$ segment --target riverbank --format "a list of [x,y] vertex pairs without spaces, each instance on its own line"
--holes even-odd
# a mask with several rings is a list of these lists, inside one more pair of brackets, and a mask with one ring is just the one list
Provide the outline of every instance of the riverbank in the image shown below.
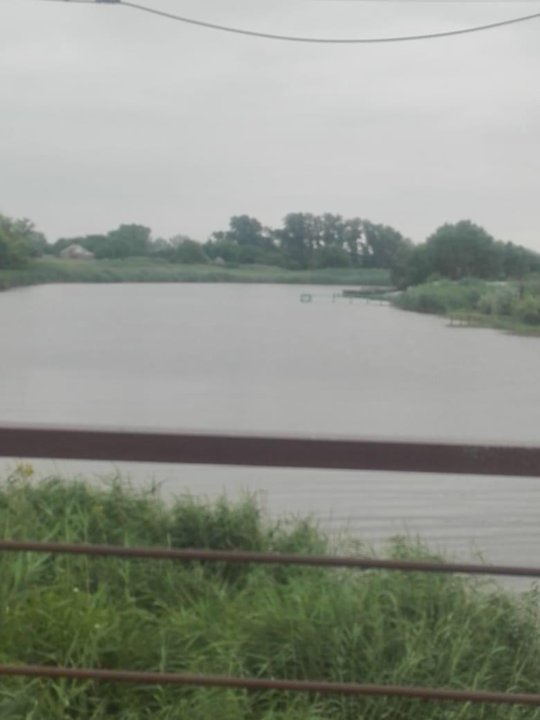
[[[1,662],[224,674],[242,676],[388,683],[538,693],[538,668],[540,664],[539,603],[536,595],[510,596],[493,586],[460,577],[373,571],[360,573],[310,568],[137,561],[8,553],[1,557],[0,611],[2,634]],[[0,527],[1,537],[58,541],[327,554],[332,549],[327,539],[307,520],[268,522],[251,499],[234,505],[223,500],[210,504],[183,498],[165,506],[155,491],[136,492],[114,480],[102,485],[52,479],[32,483],[32,467],[21,465],[0,489]],[[173,718],[241,720],[378,720],[386,716],[406,720],[442,720],[449,717],[449,705],[380,698],[361,699],[202,689],[145,687],[10,679],[0,685],[1,716],[15,720],[32,717],[59,720],[69,717],[97,720],[169,720]],[[459,706],[459,720],[538,719],[540,710],[490,706]],[[388,549],[391,556],[428,558],[430,553],[417,545],[397,541]]]
[[0,291],[16,287],[53,283],[139,283],[143,282],[156,283],[195,282],[303,284],[316,285],[377,286],[391,285],[389,271],[384,269],[346,268],[330,268],[294,271],[276,267],[258,265],[233,267],[209,264],[195,265],[183,265],[145,258],[131,258],[123,260],[96,260],[76,261],[51,258],[30,261],[26,268],[18,270],[0,270]]
[[448,317],[451,323],[457,326],[484,327],[497,329],[520,335],[540,336],[540,278],[535,275],[519,284],[515,282],[491,282],[474,279],[466,279],[459,281],[439,280],[409,288],[392,299],[393,304],[400,309],[423,313],[435,314]]

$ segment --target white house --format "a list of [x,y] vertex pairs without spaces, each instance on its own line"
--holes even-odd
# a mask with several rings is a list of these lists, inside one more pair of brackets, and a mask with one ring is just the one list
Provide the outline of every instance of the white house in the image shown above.
[[87,250],[78,244],[72,244],[64,248],[60,253],[60,257],[64,259],[81,260],[93,259],[95,254]]

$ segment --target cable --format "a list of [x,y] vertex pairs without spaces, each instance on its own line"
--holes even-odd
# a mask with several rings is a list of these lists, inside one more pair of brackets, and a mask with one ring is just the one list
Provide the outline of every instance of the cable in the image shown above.
[[218,31],[271,40],[305,43],[328,44],[366,44],[391,43],[442,38],[484,31],[507,26],[540,18],[540,12],[520,17],[479,26],[450,31],[417,35],[368,38],[321,38],[283,35],[249,30],[221,25],[173,14],[128,1],[120,0],[117,4],[151,14],[184,23]]
[[340,2],[361,2],[367,4],[381,4],[381,3],[398,5],[401,4],[429,4],[433,5],[464,4],[490,4],[494,5],[507,4],[525,4],[538,3],[540,0],[309,0],[312,2],[327,2],[336,4]]
[[[323,44],[375,44],[404,42],[436,39],[468,34],[495,29],[540,18],[540,12],[528,15],[478,26],[443,32],[404,36],[365,38],[324,38],[280,35],[226,26],[177,15],[124,0],[44,0],[88,4],[93,4],[97,3],[121,5],[144,12],[180,22],[218,31],[265,39],[300,43]],[[427,0],[396,0],[396,2],[424,2]],[[391,2],[394,0],[374,0],[380,2]],[[477,0],[476,1],[486,2],[489,0]],[[451,0],[456,3],[462,0]],[[358,0],[368,2],[372,0]]]

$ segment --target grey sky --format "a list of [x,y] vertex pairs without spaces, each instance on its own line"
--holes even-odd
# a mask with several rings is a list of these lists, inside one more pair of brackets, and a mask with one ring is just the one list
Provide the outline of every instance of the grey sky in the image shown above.
[[[482,34],[390,46],[311,46],[252,39],[195,28],[116,6],[40,2],[36,0],[0,0],[0,79],[3,101],[0,116],[0,212],[32,218],[49,238],[106,231],[125,221],[149,225],[157,237],[184,233],[204,241],[211,231],[225,228],[231,215],[247,213],[274,227],[290,211],[334,212],[392,225],[418,242],[444,222],[468,218],[483,225],[498,238],[521,243],[540,251],[540,20]],[[393,35],[454,29],[540,11],[540,3],[373,3],[303,0],[145,0],[150,6],[210,21],[266,31],[306,35],[353,36]]]

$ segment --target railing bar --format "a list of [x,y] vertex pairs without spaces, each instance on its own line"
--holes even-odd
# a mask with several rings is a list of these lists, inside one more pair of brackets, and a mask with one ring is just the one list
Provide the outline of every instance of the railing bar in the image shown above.
[[263,690],[272,690],[326,694],[337,694],[363,696],[391,696],[412,699],[458,702],[485,703],[540,706],[540,694],[475,691],[389,685],[327,682],[257,678],[244,678],[213,675],[199,675],[179,673],[151,672],[38,666],[30,665],[0,665],[0,676],[28,677],[54,679],[69,679],[81,681],[98,681],[136,683],[146,685],[184,685],[198,687],[214,687],[243,689],[252,691]]
[[316,438],[270,437],[184,433],[127,432],[96,430],[16,427],[0,426],[0,456],[5,457],[170,463],[221,465],[414,472],[540,477],[540,446],[506,446]]
[[362,570],[375,569],[410,572],[449,573],[525,577],[540,577],[540,568],[534,567],[494,565],[471,563],[445,563],[433,561],[367,558],[363,557],[314,555],[245,551],[238,550],[232,551],[197,549],[185,549],[150,547],[126,547],[120,546],[9,540],[0,540],[0,551],[13,552],[31,552],[139,559],[154,559],[188,561],[206,561],[219,562],[309,566],[358,569]]

